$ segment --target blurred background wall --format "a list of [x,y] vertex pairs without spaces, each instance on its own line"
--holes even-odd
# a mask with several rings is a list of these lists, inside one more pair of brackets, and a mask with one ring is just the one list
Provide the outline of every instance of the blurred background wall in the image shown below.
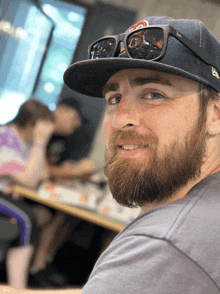
[[[106,3],[120,7],[122,7],[136,11],[136,21],[147,16],[154,15],[167,15],[174,18],[194,18],[199,19],[204,22],[209,29],[215,34],[217,38],[220,38],[220,0],[157,0],[134,0],[136,1],[128,0],[102,0],[103,3]],[[95,4],[97,0],[81,0],[82,3],[90,4]]]
[[57,102],[67,96],[80,101],[82,105],[82,111],[88,119],[86,124],[79,129],[74,135],[68,138],[70,146],[73,146],[72,159],[77,160],[87,155],[95,161],[97,168],[104,165],[104,143],[101,126],[105,108],[105,103],[104,99],[89,98],[74,92],[64,86],[62,77],[65,70],[72,62],[87,59],[87,48],[89,44],[102,36],[121,33],[144,17],[152,15],[167,15],[174,18],[194,18],[202,20],[220,41],[220,0],[110,0],[76,0],[0,0],[0,125],[15,116],[19,105],[33,95],[38,99],[48,105],[51,110],[55,109]]

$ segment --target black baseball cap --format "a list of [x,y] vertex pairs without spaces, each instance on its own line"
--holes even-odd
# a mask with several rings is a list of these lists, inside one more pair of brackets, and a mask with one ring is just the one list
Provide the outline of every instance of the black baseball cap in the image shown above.
[[[164,56],[159,60],[154,61],[139,59],[133,59],[127,56],[123,57],[123,56],[80,61],[70,65],[64,74],[64,82],[69,88],[79,93],[93,97],[102,97],[102,91],[104,86],[110,77],[117,72],[126,69],[130,69],[139,68],[159,71],[174,74],[200,82],[200,83],[210,87],[217,92],[220,92],[220,43],[210,31],[206,27],[203,22],[195,19],[175,19],[165,16],[161,17],[156,16],[146,17],[137,24],[131,27],[137,26],[140,23],[146,22],[148,27],[158,25],[169,25],[190,39],[199,47],[203,48],[215,63],[215,67],[207,64],[193,52],[175,38],[169,35],[167,50]],[[129,32],[130,28],[126,31]]]

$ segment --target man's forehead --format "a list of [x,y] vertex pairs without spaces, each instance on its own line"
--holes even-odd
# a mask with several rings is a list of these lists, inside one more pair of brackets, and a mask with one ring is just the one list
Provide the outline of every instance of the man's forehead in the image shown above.
[[197,90],[198,88],[198,82],[173,74],[162,72],[152,70],[142,69],[129,69],[127,70],[123,70],[118,72],[112,76],[111,77],[107,82],[103,89],[103,97],[105,96],[107,92],[112,91],[116,91],[118,90],[120,86],[120,82],[124,80],[127,80],[130,86],[132,87],[144,85],[144,84],[153,83],[162,85],[176,88],[178,86],[182,88],[184,81],[189,87],[191,86],[196,87]]
[[105,94],[109,91],[114,91],[118,90],[120,81],[127,80],[129,84],[131,87],[140,86],[149,83],[156,83],[169,86],[173,86],[174,83],[172,81],[172,75],[156,71],[147,70],[143,69],[128,69],[130,70],[125,70],[118,72],[111,77],[107,82],[103,89],[103,94]]

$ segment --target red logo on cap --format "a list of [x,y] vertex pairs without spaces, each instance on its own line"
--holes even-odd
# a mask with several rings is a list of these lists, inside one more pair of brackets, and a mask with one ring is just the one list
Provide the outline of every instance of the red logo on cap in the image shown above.
[[[147,27],[149,25],[147,21],[143,20],[144,21],[141,21],[136,24],[132,25],[129,29],[129,31],[133,31],[137,29],[144,28],[142,27]],[[125,48],[122,48],[120,52],[120,54],[121,54],[125,52]]]
[[132,31],[140,28],[147,27],[149,25],[147,21],[143,20],[141,21],[136,24],[132,25],[129,29],[129,31]]

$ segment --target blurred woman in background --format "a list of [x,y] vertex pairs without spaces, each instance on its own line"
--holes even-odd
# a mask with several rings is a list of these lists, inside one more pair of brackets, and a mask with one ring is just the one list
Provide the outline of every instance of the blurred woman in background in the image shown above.
[[[11,218],[12,222],[19,225],[20,229],[20,233],[18,245],[7,250],[6,259],[6,265],[8,284],[18,288],[25,288],[27,285],[28,272],[30,263],[34,250],[34,246],[37,240],[37,230],[50,220],[50,215],[46,209],[42,206],[30,206],[24,201],[13,193],[12,186],[16,183],[35,190],[42,178],[48,175],[44,170],[45,162],[46,147],[51,136],[54,130],[54,118],[53,114],[47,107],[37,100],[30,99],[20,106],[17,116],[12,121],[5,125],[0,127],[0,213]],[[31,142],[31,148],[27,147],[29,142]]]

